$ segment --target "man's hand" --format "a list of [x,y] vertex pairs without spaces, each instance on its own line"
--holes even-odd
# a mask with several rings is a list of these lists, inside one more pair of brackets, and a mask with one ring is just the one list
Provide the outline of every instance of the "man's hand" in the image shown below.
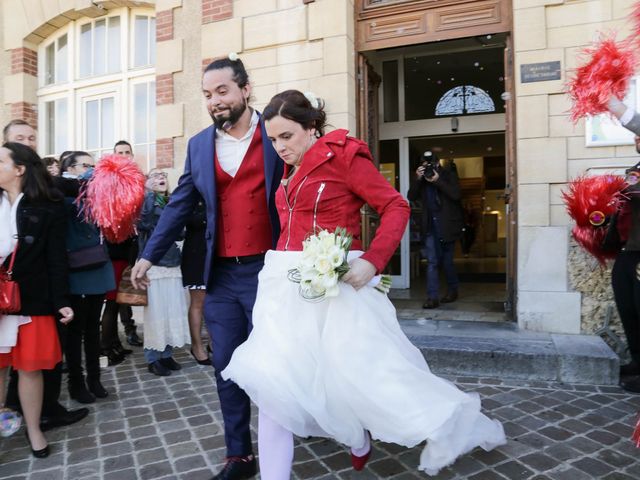
[[131,272],[131,281],[135,289],[146,289],[150,285],[150,281],[146,274],[147,271],[152,267],[152,263],[145,259],[141,259],[137,260]]
[[60,322],[66,325],[67,324],[72,321],[74,317],[74,313],[71,307],[63,307],[59,309],[60,316],[61,314]]
[[416,171],[416,175],[418,179],[419,179],[424,176],[424,169],[425,169],[424,165],[420,165],[417,169]]
[[367,284],[376,274],[376,267],[368,261],[360,258],[356,258],[350,262],[350,270],[342,277],[342,281],[351,285],[357,290],[358,290]]
[[621,101],[613,95],[612,95],[607,105],[609,110],[616,118],[620,119],[627,109],[626,105]]

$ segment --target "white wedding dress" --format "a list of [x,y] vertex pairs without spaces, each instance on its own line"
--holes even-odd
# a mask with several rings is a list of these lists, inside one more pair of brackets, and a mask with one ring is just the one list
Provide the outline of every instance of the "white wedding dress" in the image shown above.
[[[349,446],[363,446],[365,430],[375,439],[411,447],[427,440],[421,455],[419,468],[431,476],[477,446],[489,450],[506,442],[502,424],[482,414],[479,395],[462,392],[451,383],[432,374],[420,351],[411,343],[400,329],[394,308],[387,296],[368,285],[358,291],[341,281],[339,295],[316,302],[305,301],[299,294],[298,285],[287,279],[288,271],[297,266],[301,252],[268,251],[259,279],[257,299],[253,312],[253,329],[248,340],[237,349],[222,376],[233,380],[243,389],[266,415],[296,435],[329,437]],[[361,253],[351,252],[350,257]]]

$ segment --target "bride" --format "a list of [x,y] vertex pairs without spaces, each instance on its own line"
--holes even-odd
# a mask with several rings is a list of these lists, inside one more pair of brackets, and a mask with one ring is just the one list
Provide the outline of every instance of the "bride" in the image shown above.
[[[366,144],[339,130],[324,134],[326,116],[318,100],[291,89],[273,97],[263,113],[268,136],[286,165],[284,178],[276,197],[282,232],[276,250],[267,252],[264,269],[260,272],[257,298],[253,313],[253,329],[247,341],[237,349],[222,376],[242,387],[259,407],[258,447],[261,475],[264,480],[289,480],[293,458],[293,435],[329,437],[350,447],[353,468],[360,471],[371,456],[370,438],[412,447],[426,440],[418,468],[431,476],[454,462],[457,457],[479,446],[487,451],[506,442],[502,424],[481,414],[479,395],[461,392],[453,384],[432,374],[420,351],[411,344],[398,325],[395,309],[386,296],[368,284],[383,270],[399,244],[410,215],[409,205],[376,169]],[[303,240],[318,229],[333,230],[343,226],[353,237],[349,271],[341,279],[338,295],[314,303],[300,297],[299,286],[286,277],[300,262]],[[359,210],[366,202],[380,214],[381,223],[367,252],[361,251]]]

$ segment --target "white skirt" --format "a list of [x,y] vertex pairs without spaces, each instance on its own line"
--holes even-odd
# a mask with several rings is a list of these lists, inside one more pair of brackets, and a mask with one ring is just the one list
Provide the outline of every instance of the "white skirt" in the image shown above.
[[144,348],[162,351],[168,346],[180,347],[190,342],[188,315],[187,293],[182,285],[181,271],[179,267],[162,267],[152,266],[147,273],[151,283],[148,288],[148,305],[144,307]]
[[[421,352],[411,343],[400,329],[394,308],[386,295],[368,286],[358,291],[341,281],[339,295],[315,303],[304,300],[299,294],[298,285],[287,279],[287,272],[298,264],[301,252],[268,251],[259,279],[257,298],[253,311],[253,329],[247,341],[236,349],[229,365],[222,373],[223,378],[234,380],[269,417],[298,436],[316,436],[329,437],[349,446],[359,448],[364,444],[364,431],[368,430],[373,438],[410,447],[427,440],[421,455],[419,468],[431,475],[454,462],[456,458],[478,446],[488,450],[506,442],[502,424],[481,414],[479,395],[462,392],[453,384],[432,374]],[[361,254],[352,251],[350,258]]]

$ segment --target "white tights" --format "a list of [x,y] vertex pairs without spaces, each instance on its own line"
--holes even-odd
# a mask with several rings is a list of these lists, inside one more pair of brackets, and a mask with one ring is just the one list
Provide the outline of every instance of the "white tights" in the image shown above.
[[[259,411],[258,430],[259,463],[261,476],[262,480],[290,480],[294,449],[293,436],[292,432],[281,426],[268,416]],[[361,448],[351,448],[351,453],[356,456],[364,456],[371,449],[369,433],[365,432],[365,442]]]
[[290,480],[293,457],[293,434],[266,415],[259,409],[258,430],[258,436],[259,462],[261,477],[264,480]]

